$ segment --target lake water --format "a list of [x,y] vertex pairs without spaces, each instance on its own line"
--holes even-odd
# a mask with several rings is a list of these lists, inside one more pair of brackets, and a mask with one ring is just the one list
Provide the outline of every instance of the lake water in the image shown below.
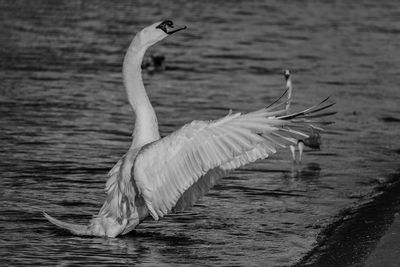
[[[191,265],[212,266],[289,266],[297,263],[318,244],[317,237],[338,218],[343,210],[370,201],[377,193],[377,187],[392,182],[399,170],[400,148],[399,138],[400,130],[400,43],[399,4],[394,1],[234,1],[27,1],[0,1],[0,256],[4,265],[61,265],[109,266],[116,265],[167,266]],[[284,91],[283,69],[292,69],[294,88],[293,109],[297,110],[316,103],[330,94],[337,103],[335,121],[322,135],[322,149],[318,151],[307,150],[302,164],[293,165],[289,150],[284,150],[268,159],[248,166],[229,175],[187,212],[168,216],[160,221],[146,221],[130,234],[119,238],[86,238],[71,236],[48,223],[40,213],[44,210],[61,219],[77,223],[86,223],[100,208],[105,198],[103,190],[107,172],[130,145],[134,119],[122,85],[121,65],[125,51],[135,33],[145,26],[166,18],[187,25],[188,29],[168,38],[147,53],[166,56],[166,71],[143,74],[146,87],[159,119],[162,135],[168,134],[182,125],[196,119],[215,119],[228,113],[229,109],[246,112],[266,106]]]

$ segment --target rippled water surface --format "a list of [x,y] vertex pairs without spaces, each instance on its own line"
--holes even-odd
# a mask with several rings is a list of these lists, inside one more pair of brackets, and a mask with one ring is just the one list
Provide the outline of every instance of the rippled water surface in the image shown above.
[[[176,266],[182,264],[200,265],[283,266],[294,264],[315,246],[318,233],[327,226],[342,209],[370,198],[377,184],[386,182],[385,178],[399,167],[400,99],[400,45],[399,4],[395,2],[363,1],[357,4],[353,1],[79,1],[26,1],[0,1],[0,255],[4,264],[109,266],[113,264],[140,264],[144,266]],[[322,135],[323,145],[320,151],[307,151],[302,165],[293,165],[288,150],[234,172],[226,178],[189,211],[167,217],[158,222],[146,221],[135,232],[118,239],[75,237],[58,230],[42,218],[41,211],[45,210],[62,219],[85,224],[99,209],[105,197],[103,190],[107,172],[129,147],[134,119],[123,90],[121,68],[124,53],[134,34],[143,27],[166,17],[188,26],[187,30],[168,38],[147,53],[166,55],[166,71],[152,73],[144,72],[144,81],[159,118],[161,132],[164,136],[185,123],[195,119],[212,119],[227,114],[230,109],[244,112],[263,107],[281,94],[284,87],[282,68],[292,69],[295,89],[294,109],[304,108],[331,94],[337,103],[336,123]]]

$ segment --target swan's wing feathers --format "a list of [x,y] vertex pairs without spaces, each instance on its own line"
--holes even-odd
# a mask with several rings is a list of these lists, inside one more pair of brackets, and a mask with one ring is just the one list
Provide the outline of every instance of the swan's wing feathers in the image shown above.
[[184,192],[175,205],[172,210],[174,212],[179,212],[183,211],[188,207],[194,205],[197,200],[202,196],[206,194],[216,183],[226,172],[220,168],[216,168],[211,170],[206,173],[206,174],[202,176]]
[[[139,153],[136,159],[134,169],[134,177],[136,184],[146,203],[151,215],[156,219],[165,215],[179,202],[182,195],[191,200],[183,202],[193,202],[190,195],[184,193],[190,188],[197,188],[192,191],[205,193],[215,182],[217,176],[225,170],[230,170],[269,155],[276,152],[276,148],[296,141],[292,136],[298,136],[297,131],[292,131],[285,126],[290,124],[290,120],[283,120],[272,117],[267,109],[243,115],[239,113],[229,115],[219,120],[210,122],[198,121],[186,125],[179,130],[147,147]],[[211,177],[202,182],[205,186],[200,186],[199,179],[207,175]],[[214,170],[217,174],[211,175],[207,173]]]
[[108,179],[106,183],[105,190],[107,194],[107,198],[101,209],[99,213],[100,215],[111,216],[115,218],[120,218],[122,215],[120,207],[121,192],[119,187],[120,179],[121,181],[120,172],[121,166],[125,157],[124,155],[114,166],[108,173]]
[[131,174],[131,169],[133,165],[133,161],[140,149],[135,149],[129,151],[119,160],[109,172],[108,175],[109,177],[106,183],[105,189],[107,196],[106,200],[103,205],[99,212],[99,216],[111,217],[116,219],[121,220],[125,218],[129,218],[134,208],[135,198],[136,194],[135,189],[132,183]]

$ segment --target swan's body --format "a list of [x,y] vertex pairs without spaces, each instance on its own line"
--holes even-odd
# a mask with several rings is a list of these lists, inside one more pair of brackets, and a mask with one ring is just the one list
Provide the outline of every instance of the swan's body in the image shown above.
[[285,109],[276,109],[281,105],[276,105],[246,114],[235,113],[214,121],[195,121],[184,126],[167,137],[160,139],[156,114],[146,94],[141,75],[141,63],[147,48],[169,35],[183,28],[175,29],[171,21],[163,21],[152,25],[144,29],[135,36],[124,59],[123,69],[124,83],[128,99],[136,115],[136,119],[132,143],[128,151],[116,164],[109,173],[109,178],[106,184],[107,198],[98,215],[93,218],[88,226],[77,225],[63,222],[44,214],[50,222],[77,235],[107,236],[112,237],[127,233],[133,229],[144,219],[150,215],[156,220],[172,211],[180,211],[192,205],[200,196],[205,194],[225,172],[265,157],[276,152],[276,148],[283,147],[287,144],[296,142],[296,138],[308,136],[302,132],[310,127],[308,117],[317,117],[314,113],[334,105],[314,106],[304,111],[287,115]]

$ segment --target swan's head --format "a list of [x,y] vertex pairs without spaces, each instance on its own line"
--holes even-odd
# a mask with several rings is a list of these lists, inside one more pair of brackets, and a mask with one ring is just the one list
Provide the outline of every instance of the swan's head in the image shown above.
[[164,21],[155,23],[145,28],[141,31],[139,32],[137,36],[140,42],[140,45],[147,47],[148,47],[160,41],[166,37],[172,34],[182,30],[186,29],[186,26],[175,26],[173,22],[170,20],[166,20]]
[[290,77],[290,71],[288,70],[284,70],[284,74],[286,82]]

